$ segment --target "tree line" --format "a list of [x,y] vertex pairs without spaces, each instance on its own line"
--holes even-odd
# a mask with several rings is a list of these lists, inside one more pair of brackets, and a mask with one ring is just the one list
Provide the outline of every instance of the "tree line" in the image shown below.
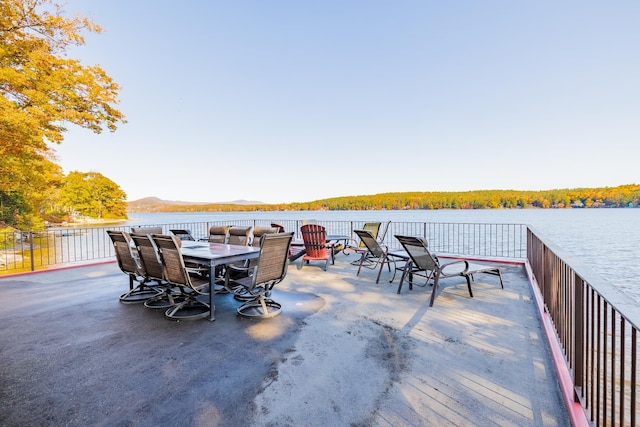
[[638,207],[640,203],[640,185],[630,184],[614,187],[561,189],[534,191],[504,190],[486,190],[462,192],[398,192],[367,195],[338,197],[313,201],[282,204],[222,204],[216,203],[191,205],[164,203],[160,201],[153,203],[129,203],[129,212],[187,212],[280,211],[293,210],[297,211],[326,210],[402,210],[431,209],[489,209],[512,208],[615,208]]

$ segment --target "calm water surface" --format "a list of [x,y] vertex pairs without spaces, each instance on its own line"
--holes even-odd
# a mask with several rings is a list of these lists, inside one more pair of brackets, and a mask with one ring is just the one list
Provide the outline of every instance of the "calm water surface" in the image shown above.
[[640,303],[640,209],[542,209],[464,210],[400,211],[315,211],[293,212],[187,213],[131,213],[128,225],[157,224],[167,224],[245,219],[291,220],[310,218],[329,221],[372,221],[423,222],[486,223],[509,223],[528,224],[546,239],[552,242],[622,290]]

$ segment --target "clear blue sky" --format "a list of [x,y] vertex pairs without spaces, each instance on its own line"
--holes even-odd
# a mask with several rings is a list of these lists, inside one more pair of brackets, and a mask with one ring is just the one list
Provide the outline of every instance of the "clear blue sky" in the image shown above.
[[382,1],[374,0],[244,1],[70,0],[65,9],[71,14],[82,13],[104,28],[105,33],[87,36],[87,45],[70,53],[87,64],[100,64],[122,87],[120,108],[129,120],[114,133],[97,134],[72,128],[56,154],[65,171],[99,172],[118,183],[131,200],[153,195],[168,200],[211,202],[245,199],[270,203],[305,201],[341,196],[411,191],[463,191],[483,189],[545,190],[559,188],[594,187],[639,183],[640,127],[640,1]]

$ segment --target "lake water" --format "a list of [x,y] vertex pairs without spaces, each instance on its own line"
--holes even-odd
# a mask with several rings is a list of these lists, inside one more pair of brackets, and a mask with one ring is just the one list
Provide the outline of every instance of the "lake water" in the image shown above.
[[423,210],[401,211],[295,211],[280,212],[168,213],[131,213],[127,225],[162,224],[170,224],[247,219],[296,220],[311,218],[321,221],[374,221],[419,222],[484,223],[513,223],[529,225],[544,238],[551,241],[623,291],[636,301],[640,302],[640,209],[623,208],[625,209],[511,209],[489,210]]

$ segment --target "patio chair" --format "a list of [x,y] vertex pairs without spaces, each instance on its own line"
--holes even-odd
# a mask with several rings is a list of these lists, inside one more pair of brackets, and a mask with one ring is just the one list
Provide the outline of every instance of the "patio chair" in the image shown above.
[[220,243],[227,244],[229,237],[229,232],[230,226],[211,226],[209,230],[208,241],[211,243]]
[[138,235],[144,236],[154,234],[163,234],[162,227],[158,226],[146,226],[144,227],[132,227],[130,232],[131,236]]
[[275,234],[279,233],[279,229],[272,227],[256,227],[253,231],[253,236],[251,245],[255,247],[260,247],[261,241],[264,235],[271,234]]
[[391,223],[393,221],[388,221],[383,224],[385,225],[381,225],[382,232],[379,232],[377,238],[378,241],[380,242],[384,242]]
[[273,228],[277,229],[277,232],[280,233],[284,233],[285,231],[285,230],[284,226],[278,223],[273,223],[272,221],[271,226],[271,228]]
[[294,233],[270,233],[262,236],[260,240],[260,255],[250,275],[241,279],[229,281],[228,290],[240,299],[245,301],[237,310],[238,314],[246,317],[257,318],[267,318],[275,316],[281,313],[282,305],[271,298],[271,294],[274,286],[285,278],[287,271],[289,247]]
[[[304,245],[297,244],[293,244],[293,239],[292,243],[289,248],[289,254],[288,258],[289,262],[293,262],[305,254],[305,250]],[[284,226],[278,223],[272,222],[271,227],[277,230],[277,233],[285,233],[286,231]]]
[[[133,252],[131,238],[129,234],[123,231],[106,230],[107,234],[113,242],[117,262],[121,271],[128,275],[129,281],[129,291],[123,294],[119,298],[120,301],[126,303],[141,303],[149,299],[160,295],[163,291],[157,287],[149,284],[150,279],[139,259]],[[134,287],[134,282],[138,283]]]
[[[190,230],[182,229],[171,229],[169,231],[181,240],[184,241],[194,241],[196,240],[191,233]],[[160,233],[155,233],[158,234],[162,234]]]
[[[249,246],[252,240],[253,226],[244,227],[238,226],[232,226],[227,229],[228,233],[227,244],[245,246]],[[216,276],[218,280],[230,274],[229,266],[220,266],[216,268]],[[226,293],[226,289],[220,286],[216,286],[215,293]],[[240,264],[239,267],[242,268],[245,264]]]
[[[257,263],[257,259],[252,259],[242,263],[231,264],[227,266],[229,270],[230,278],[234,279],[249,276],[249,270],[254,267]],[[279,231],[275,228],[265,227],[256,227],[253,231],[253,237],[252,241],[251,246],[256,247],[260,247],[262,239],[265,235],[270,234],[275,234]]]
[[[354,239],[347,244],[347,248],[352,249],[355,253],[361,256],[350,264],[354,265],[359,265],[363,257],[365,257],[369,252],[361,238],[359,242]],[[370,222],[364,224],[362,230],[369,231],[372,236],[377,239],[381,224],[380,222]]]
[[165,313],[166,318],[177,320],[192,320],[209,316],[211,307],[208,302],[209,290],[209,280],[198,276],[192,276],[186,268],[182,254],[180,250],[180,241],[176,236],[170,235],[152,235],[151,238],[158,249],[163,268],[164,277],[167,282],[180,290],[182,301],[168,308]]
[[440,279],[460,276],[466,279],[469,296],[473,297],[471,285],[474,274],[483,273],[495,275],[499,276],[501,287],[504,288],[503,281],[500,268],[495,266],[478,264],[473,264],[464,259],[460,259],[444,264],[433,254],[429,251],[427,242],[424,238],[396,235],[395,236],[409,255],[410,259],[406,264],[396,293],[400,293],[404,281],[408,276],[409,289],[412,289],[414,275],[426,277],[425,287],[430,280],[433,280],[433,288],[429,305],[433,306],[436,297]]
[[144,301],[144,306],[153,309],[166,309],[176,304],[181,301],[181,293],[174,287],[168,284],[164,279],[164,273],[162,263],[155,245],[150,235],[135,234],[131,236],[141,264],[144,268],[147,279],[155,281],[160,284],[159,288],[162,292],[155,296]]
[[332,245],[327,245],[326,238],[326,230],[324,226],[313,224],[307,224],[300,227],[305,249],[305,252],[298,267],[300,269],[311,261],[324,261],[324,265],[323,269],[326,271],[329,261],[334,265],[334,253]]
[[253,226],[243,227],[237,226],[233,226],[229,228],[229,233],[228,244],[247,246],[251,243],[251,237],[253,230]]
[[379,283],[380,275],[385,264],[391,272],[391,264],[393,264],[393,274],[390,283],[395,279],[396,271],[398,270],[397,261],[408,261],[409,257],[403,253],[395,251],[389,251],[386,245],[379,243],[374,237],[370,231],[366,230],[353,230],[364,245],[367,251],[360,259],[357,275],[358,277],[362,267],[368,268],[374,270],[379,267],[375,284]]

